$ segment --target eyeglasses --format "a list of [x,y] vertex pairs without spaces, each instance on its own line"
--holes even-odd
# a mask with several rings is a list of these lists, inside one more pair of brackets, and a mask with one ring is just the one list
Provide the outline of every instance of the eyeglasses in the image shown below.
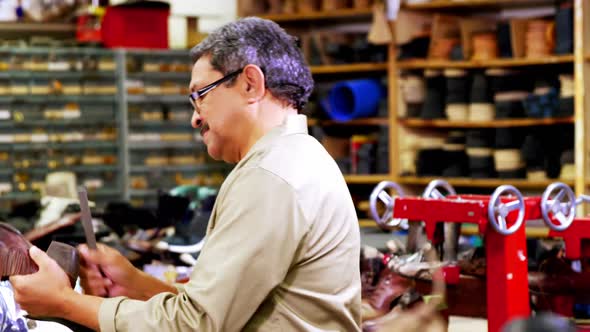
[[240,74],[243,70],[243,68],[236,71],[232,72],[218,80],[196,91],[191,93],[189,96],[190,101],[193,108],[198,110],[197,104],[197,100],[204,97],[208,93],[223,83],[228,81]]

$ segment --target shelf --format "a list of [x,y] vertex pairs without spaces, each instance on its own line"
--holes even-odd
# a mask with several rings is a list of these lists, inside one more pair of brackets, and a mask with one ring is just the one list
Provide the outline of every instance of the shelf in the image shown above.
[[[545,226],[528,226],[525,228],[526,238],[548,238],[550,229]],[[465,223],[461,225],[461,235],[480,235],[478,227],[476,224],[469,224]]]
[[75,119],[67,120],[69,119],[51,120],[31,120],[19,122],[9,121],[0,121],[0,128],[8,128],[31,127],[42,127],[65,126],[84,126],[95,127],[99,124],[102,125],[109,124],[115,126],[114,119],[110,118],[102,118],[90,119],[84,116],[84,119]]
[[68,33],[75,34],[76,30],[76,24],[58,23],[33,23],[11,22],[0,22],[0,33],[10,32],[13,33],[36,33],[40,34],[45,35],[49,33]]
[[88,195],[90,198],[95,197],[110,197],[117,196],[121,195],[121,191],[117,189],[103,188],[105,189],[89,190],[88,191]]
[[174,142],[166,142],[160,141],[158,142],[134,142],[128,144],[129,149],[137,150],[150,149],[189,149],[196,148],[201,144],[196,141],[186,142],[188,141]]
[[155,196],[158,194],[158,190],[156,189],[130,189],[129,192],[130,196],[135,197],[148,197]]
[[500,67],[534,66],[539,65],[559,64],[568,63],[573,63],[574,59],[574,55],[554,55],[536,59],[518,58],[520,59],[497,59],[481,61],[458,61],[436,60],[423,59],[405,60],[397,62],[397,67],[400,69],[434,69],[457,68],[462,68],[466,69],[473,68]]
[[331,65],[311,66],[311,74],[339,74],[359,72],[376,72],[385,71],[389,68],[387,63],[356,63],[354,64],[345,64]]
[[187,103],[187,109],[191,108],[190,107],[190,103],[188,95],[130,95],[127,96],[127,101],[133,103],[147,103],[147,102],[151,103],[155,102],[156,103]]
[[113,79],[114,82],[116,73],[113,71],[88,71],[84,72],[68,71],[0,71],[0,78],[5,79],[17,78],[22,79],[92,79]]
[[574,181],[568,180],[553,179],[538,181],[523,179],[484,179],[462,178],[427,177],[402,176],[396,180],[392,180],[399,184],[410,185],[420,185],[427,186],[432,180],[441,179],[448,181],[452,186],[459,187],[469,187],[476,188],[480,187],[491,188],[495,188],[505,184],[509,184],[514,186],[518,189],[543,189],[552,183],[560,181],[565,183],[570,186],[574,186]]
[[114,95],[95,95],[97,96],[89,95],[54,95],[23,95],[21,96],[0,96],[0,103],[68,103],[72,102],[77,103],[115,103],[116,99]]
[[138,173],[161,172],[198,172],[205,171],[224,170],[230,168],[228,165],[220,164],[219,165],[213,164],[205,164],[201,165],[176,165],[154,166],[131,166],[131,173]]
[[99,141],[86,141],[84,142],[53,143],[25,143],[3,144],[0,145],[0,151],[4,151],[11,150],[16,151],[39,150],[46,150],[50,149],[59,150],[67,150],[90,149],[95,149],[116,148],[117,144],[113,141],[114,142],[106,141],[107,142]]
[[428,128],[426,127],[439,128],[493,128],[514,127],[545,126],[561,124],[574,124],[574,117],[566,117],[564,118],[541,118],[537,119],[533,118],[515,119],[501,119],[489,121],[480,121],[476,122],[466,121],[434,120],[410,119],[398,119],[399,123],[407,127]]
[[184,72],[143,72],[139,73],[127,73],[127,79],[140,80],[152,79],[157,80],[187,80],[187,85],[191,78],[190,73]]
[[340,122],[340,121],[328,120],[308,119],[308,126],[313,126],[317,125],[322,126],[385,126],[389,124],[389,119],[385,118],[361,118],[363,119],[358,119],[347,121]]
[[305,13],[283,14],[276,14],[258,15],[262,18],[278,22],[294,22],[298,21],[321,20],[328,20],[352,18],[370,18],[372,15],[372,8],[366,9],[342,9],[327,11],[321,11]]
[[389,180],[393,179],[390,175],[386,174],[380,174],[378,175],[346,175],[344,176],[345,180],[348,184],[376,184],[382,181]]
[[129,127],[140,128],[159,128],[163,127],[170,128],[184,128],[193,130],[195,129],[191,127],[190,120],[182,121],[167,121],[161,120],[147,121],[143,121],[133,121],[129,123]]
[[378,228],[378,227],[375,221],[371,219],[360,219],[358,220],[360,228]]
[[0,194],[0,201],[3,200],[29,200],[38,199],[40,198],[40,194],[36,192],[8,192],[10,193],[6,193]]
[[18,168],[10,169],[15,172],[19,172],[37,174],[46,174],[51,172],[64,171],[72,171],[78,173],[90,173],[111,172],[118,171],[119,168],[115,165],[80,165],[76,166],[71,166],[54,168],[40,167],[22,168]]
[[429,1],[410,4],[404,3],[402,7],[406,9],[417,10],[446,9],[471,8],[498,8],[521,7],[530,7],[542,5],[553,5],[555,1],[551,0],[477,0],[462,0],[458,1],[446,0],[433,0]]
[[190,49],[157,49],[135,48],[124,48],[125,52],[129,55],[138,56],[157,56],[180,57],[186,57],[186,61],[190,61]]

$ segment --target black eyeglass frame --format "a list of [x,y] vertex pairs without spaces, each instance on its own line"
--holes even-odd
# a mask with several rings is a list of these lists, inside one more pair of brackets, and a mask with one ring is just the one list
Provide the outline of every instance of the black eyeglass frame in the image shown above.
[[220,85],[232,79],[238,75],[243,72],[243,68],[230,73],[218,80],[196,91],[190,93],[189,98],[191,104],[194,108],[198,110],[196,102],[199,98],[202,98],[208,93]]

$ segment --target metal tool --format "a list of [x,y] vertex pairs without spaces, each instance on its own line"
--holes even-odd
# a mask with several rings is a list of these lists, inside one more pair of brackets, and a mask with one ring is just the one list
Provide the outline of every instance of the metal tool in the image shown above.
[[[90,250],[97,250],[96,236],[94,232],[92,223],[92,219],[88,202],[86,187],[82,186],[78,186],[78,193],[81,212],[81,219],[83,226],[87,245]],[[99,271],[103,278],[107,278],[100,266],[97,266]],[[107,297],[109,297],[109,292],[106,288]]]
[[96,238],[93,229],[92,223],[92,219],[89,207],[86,188],[82,186],[78,186],[78,193],[81,212],[81,219],[84,230],[85,235],[87,244],[89,249],[97,250]]

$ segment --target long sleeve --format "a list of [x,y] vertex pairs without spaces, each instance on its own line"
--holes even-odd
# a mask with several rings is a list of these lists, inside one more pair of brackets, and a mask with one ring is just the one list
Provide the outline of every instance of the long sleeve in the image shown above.
[[169,293],[160,294],[145,302],[121,298],[108,299],[103,302],[99,314],[101,331],[237,331],[243,328],[274,288],[281,284],[289,271],[295,264],[301,241],[309,229],[309,225],[298,202],[296,191],[280,177],[260,167],[238,169],[233,181],[220,192],[212,217],[206,241],[189,282],[180,288],[181,292],[177,295]]

